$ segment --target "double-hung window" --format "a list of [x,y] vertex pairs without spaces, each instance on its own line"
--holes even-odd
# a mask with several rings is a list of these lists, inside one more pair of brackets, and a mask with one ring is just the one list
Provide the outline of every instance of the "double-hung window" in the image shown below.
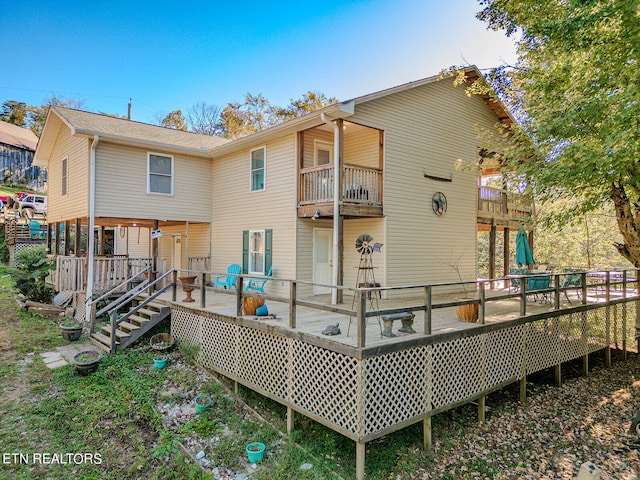
[[264,275],[268,272],[272,265],[272,244],[273,232],[270,228],[263,230],[247,230],[243,231],[243,273]]
[[263,231],[249,231],[249,273],[254,273],[265,274],[265,232]]
[[173,156],[164,155],[153,153],[148,153],[148,168],[147,189],[147,193],[162,194],[173,195],[173,186],[174,160]]
[[251,191],[260,191],[265,189],[266,152],[266,147],[261,147],[261,148],[250,151],[250,171]]

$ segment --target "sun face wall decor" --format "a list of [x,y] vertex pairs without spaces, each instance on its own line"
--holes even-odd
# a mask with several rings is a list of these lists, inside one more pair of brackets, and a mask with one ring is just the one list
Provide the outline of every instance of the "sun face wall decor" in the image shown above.
[[432,209],[436,215],[441,216],[445,214],[447,209],[447,200],[445,195],[441,192],[435,192],[432,197]]

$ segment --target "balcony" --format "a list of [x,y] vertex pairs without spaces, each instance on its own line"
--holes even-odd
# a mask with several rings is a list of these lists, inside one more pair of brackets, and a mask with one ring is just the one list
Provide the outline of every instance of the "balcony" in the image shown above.
[[[381,217],[383,212],[382,203],[382,170],[351,165],[344,165],[342,169],[340,201],[340,214],[346,217]],[[320,216],[333,216],[334,174],[334,164],[328,164],[299,170],[299,196],[298,217],[312,217],[317,211]]]
[[478,187],[478,210],[477,214],[479,230],[484,224],[488,230],[490,225],[500,226],[515,229],[522,222],[527,223],[531,222],[535,213],[534,205],[530,195],[511,192],[496,188],[484,186]]

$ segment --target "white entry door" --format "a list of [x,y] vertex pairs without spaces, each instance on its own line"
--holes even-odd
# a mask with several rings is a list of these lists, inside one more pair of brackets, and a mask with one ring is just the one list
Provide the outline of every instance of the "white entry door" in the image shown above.
[[[313,232],[313,282],[321,284],[332,284],[333,234],[332,229],[315,228]],[[326,287],[314,286],[314,294],[318,295],[331,293],[331,289]]]

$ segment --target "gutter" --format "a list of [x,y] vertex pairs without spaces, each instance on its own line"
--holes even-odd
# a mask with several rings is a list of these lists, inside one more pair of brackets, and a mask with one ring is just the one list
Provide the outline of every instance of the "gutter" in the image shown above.
[[[339,180],[340,170],[340,160],[339,156],[340,152],[340,129],[338,125],[328,119],[323,112],[320,117],[324,123],[325,123],[334,129],[334,164],[333,219],[333,257],[332,282],[333,286],[338,284],[338,274],[340,266],[339,263],[340,259],[339,250],[339,190],[340,184]],[[338,290],[333,287],[331,301],[333,305],[337,305]]]
[[94,262],[94,255],[95,243],[94,239],[95,217],[95,189],[96,177],[95,173],[96,157],[96,148],[100,138],[98,135],[94,135],[91,145],[90,154],[89,203],[87,238],[87,277],[86,300],[86,314],[85,319],[89,319],[93,322],[91,315],[91,311],[92,307],[91,300],[93,294]]

